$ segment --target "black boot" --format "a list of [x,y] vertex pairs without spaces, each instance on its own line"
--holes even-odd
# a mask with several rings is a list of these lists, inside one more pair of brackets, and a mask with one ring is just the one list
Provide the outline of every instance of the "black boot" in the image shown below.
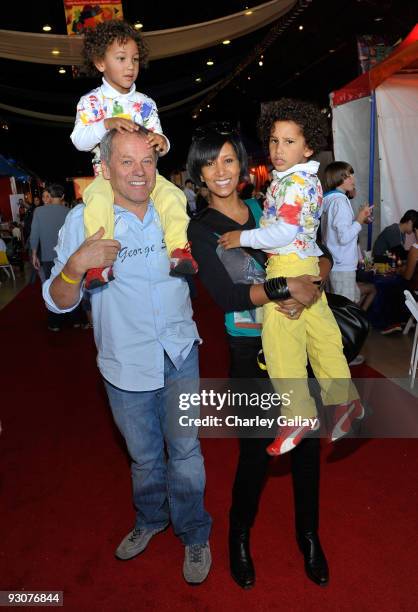
[[329,572],[328,565],[317,534],[316,532],[297,533],[297,541],[300,549],[304,557],[305,565],[305,571],[309,579],[311,580],[320,586],[326,586],[329,580]]
[[255,582],[255,571],[250,552],[249,541],[250,529],[234,528],[230,528],[229,535],[229,546],[230,568],[231,574],[236,583],[241,587],[245,589],[252,588]]

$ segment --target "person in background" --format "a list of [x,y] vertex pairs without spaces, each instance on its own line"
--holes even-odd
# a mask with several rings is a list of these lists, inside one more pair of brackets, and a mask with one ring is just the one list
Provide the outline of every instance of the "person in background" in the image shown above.
[[184,189],[184,193],[186,197],[187,201],[187,211],[189,216],[193,216],[196,212],[197,208],[196,203],[196,193],[194,188],[194,184],[191,179],[186,179]]
[[255,191],[255,187],[251,182],[247,182],[241,190],[240,192],[240,196],[243,201],[248,205],[250,204],[250,201],[255,204],[259,204],[259,200],[254,197]]
[[[38,207],[34,212],[32,221],[30,239],[30,245],[32,253],[32,261],[33,267],[37,270],[42,269],[46,279],[50,276],[52,268],[54,264],[55,252],[55,247],[58,241],[58,234],[70,210],[63,205],[64,197],[64,189],[59,183],[53,183],[43,193],[43,198],[47,203],[43,206]],[[57,332],[61,330],[64,320],[61,314],[58,314],[48,310],[48,328],[50,331]],[[38,250],[40,247],[40,255],[38,258]]]
[[408,253],[408,257],[405,266],[401,270],[401,274],[408,283],[408,287],[411,292],[417,292],[418,290],[418,222],[418,218],[415,218],[413,225],[413,230],[415,237],[415,242],[411,247]]
[[372,254],[375,262],[386,261],[386,255],[388,251],[402,261],[406,261],[409,253],[404,249],[406,235],[412,234],[413,230],[413,226],[418,217],[418,212],[410,208],[402,217],[399,223],[395,223],[386,227],[378,236],[373,246]]
[[42,203],[44,205],[50,204],[51,202],[51,195],[48,188],[44,188],[41,195]]
[[[329,284],[330,292],[344,296],[356,303],[360,302],[362,298],[360,289],[357,283],[356,278],[358,263],[358,236],[363,224],[367,223],[372,209],[367,205],[361,208],[355,217],[349,197],[355,190],[355,183],[354,170],[349,163],[342,161],[336,161],[326,166],[324,174],[324,191],[323,210],[321,220],[321,234],[324,244],[330,251],[334,260],[334,265],[329,277]],[[364,362],[364,356],[358,355],[349,365],[359,365]]]
[[12,237],[16,239],[17,241],[21,242],[22,238],[22,234],[19,223],[16,222],[12,222],[12,230],[11,228]]
[[210,195],[207,186],[201,185],[203,186],[199,187],[196,195],[196,214],[200,213],[203,210],[209,205],[209,197]]

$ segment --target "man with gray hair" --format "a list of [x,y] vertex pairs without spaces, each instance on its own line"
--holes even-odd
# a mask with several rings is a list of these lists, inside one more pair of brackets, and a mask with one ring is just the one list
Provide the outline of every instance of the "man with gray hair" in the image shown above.
[[[172,424],[172,415],[178,411],[179,393],[194,393],[199,391],[198,350],[199,337],[193,319],[187,283],[181,278],[170,276],[170,264],[159,219],[149,196],[155,184],[157,153],[145,142],[149,131],[139,125],[134,133],[121,134],[113,130],[107,133],[101,143],[103,175],[111,184],[115,199],[115,240],[103,239],[103,228],[84,241],[83,204],[71,210],[60,233],[55,263],[50,280],[43,285],[44,298],[49,309],[55,312],[66,312],[74,309],[82,298],[84,277],[88,269],[113,265],[116,274],[114,282],[91,291],[92,312],[98,356],[98,366],[103,377],[114,419],[126,442],[132,461],[133,498],[136,511],[136,524],[116,549],[116,558],[127,561],[144,551],[152,537],[166,528],[170,520],[176,533],[185,545],[183,576],[188,583],[199,584],[207,577],[212,563],[208,539],[212,520],[203,505],[205,474],[196,427],[191,427],[182,436]],[[187,414],[193,418],[193,408]]]

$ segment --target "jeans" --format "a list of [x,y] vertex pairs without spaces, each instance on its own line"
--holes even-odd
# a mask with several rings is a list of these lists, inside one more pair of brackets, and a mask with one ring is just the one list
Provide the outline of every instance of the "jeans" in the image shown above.
[[[135,392],[125,391],[114,386],[105,380],[105,385],[114,419],[125,440],[132,461],[131,468],[133,488],[133,499],[136,510],[136,529],[159,529],[171,520],[175,533],[185,545],[202,544],[208,540],[211,526],[211,518],[204,508],[203,502],[205,483],[204,464],[197,435],[197,428],[189,429],[186,436],[179,436],[176,428],[170,425],[170,416],[178,413],[178,393],[199,392],[198,350],[195,344],[180,370],[176,370],[169,357],[165,354],[164,374],[165,384],[163,388],[151,391]],[[187,415],[193,416],[191,409]],[[166,444],[167,456],[165,452],[164,443]]]

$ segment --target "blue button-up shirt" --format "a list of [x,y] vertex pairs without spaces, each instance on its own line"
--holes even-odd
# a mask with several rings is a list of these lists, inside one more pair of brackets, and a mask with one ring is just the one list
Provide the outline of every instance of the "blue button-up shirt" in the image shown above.
[[[150,202],[143,221],[127,210],[115,204],[115,239],[121,243],[121,248],[113,267],[115,279],[103,287],[91,291],[92,312],[95,340],[98,351],[97,364],[104,378],[117,387],[129,391],[146,391],[164,387],[164,350],[168,355],[176,368],[180,368],[199,336],[193,320],[188,285],[184,278],[169,276],[169,260],[158,215]],[[52,300],[49,289],[53,278],[59,274],[68,259],[85,240],[83,219],[84,205],[79,205],[70,212],[59,234],[55,264],[50,277],[43,285],[43,295],[48,309],[58,313],[67,312],[75,307],[67,310],[58,308]],[[80,293],[81,300],[83,288]]]

